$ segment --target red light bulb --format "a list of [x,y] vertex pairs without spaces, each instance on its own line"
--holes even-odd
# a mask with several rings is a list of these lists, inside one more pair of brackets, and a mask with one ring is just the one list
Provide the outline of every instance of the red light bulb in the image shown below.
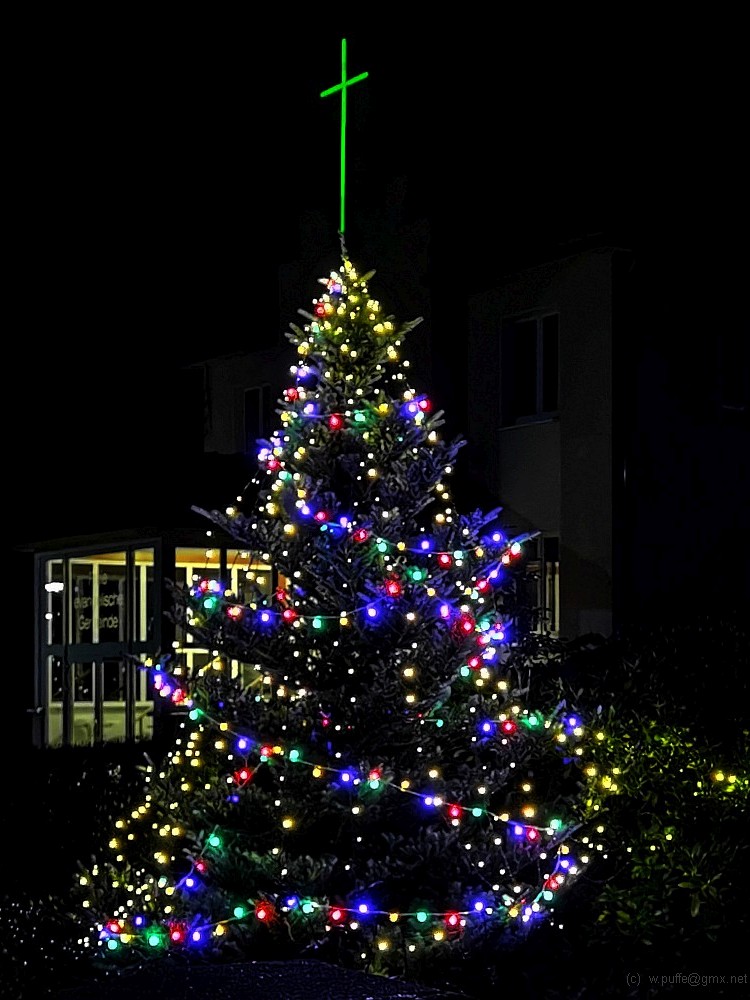
[[471,634],[475,628],[475,621],[470,615],[462,615],[459,621],[459,629],[465,634]]

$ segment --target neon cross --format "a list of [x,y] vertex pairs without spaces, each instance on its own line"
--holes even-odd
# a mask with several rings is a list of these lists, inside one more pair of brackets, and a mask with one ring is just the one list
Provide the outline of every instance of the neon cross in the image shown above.
[[352,85],[368,77],[367,71],[347,80],[346,40],[342,39],[341,46],[341,82],[321,92],[320,97],[323,98],[339,91],[341,92],[341,119],[340,142],[340,232],[343,236],[345,226],[345,182],[346,146],[347,88]]

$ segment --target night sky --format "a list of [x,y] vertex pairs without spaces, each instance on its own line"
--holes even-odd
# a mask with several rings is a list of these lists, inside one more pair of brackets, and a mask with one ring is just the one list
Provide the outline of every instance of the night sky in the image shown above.
[[[111,466],[113,437],[118,441],[121,475],[137,475],[141,441],[122,439],[134,409],[147,439],[159,434],[162,412],[175,405],[169,375],[183,362],[254,345],[294,317],[277,317],[277,270],[299,253],[298,219],[305,210],[321,211],[330,224],[330,248],[338,247],[339,100],[318,95],[339,79],[341,37],[348,37],[349,75],[367,71],[370,77],[349,91],[347,244],[352,255],[377,268],[359,239],[358,219],[377,212],[393,179],[407,175],[412,204],[431,220],[434,281],[454,289],[456,309],[521,247],[606,232],[629,246],[672,243],[685,260],[722,264],[747,226],[739,67],[733,55],[738,26],[716,22],[636,23],[634,12],[611,12],[609,23],[501,15],[486,23],[456,13],[411,29],[386,21],[365,34],[321,10],[310,26],[299,25],[287,8],[278,18],[167,22],[166,14],[144,23],[107,21],[34,25],[18,35],[17,132],[11,150],[12,259],[10,271],[12,360],[8,370],[29,381],[26,401],[15,419],[10,460],[29,464],[21,489],[26,520],[36,523],[64,483],[84,481],[98,463]],[[127,413],[112,402],[136,378],[140,384]],[[313,290],[301,288],[300,305],[307,304]]]

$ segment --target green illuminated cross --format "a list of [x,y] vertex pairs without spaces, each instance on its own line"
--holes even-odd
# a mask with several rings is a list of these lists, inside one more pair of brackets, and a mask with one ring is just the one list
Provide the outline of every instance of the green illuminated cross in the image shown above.
[[367,71],[347,80],[346,57],[346,40],[342,38],[341,47],[341,82],[321,92],[320,97],[323,98],[339,91],[341,92],[341,120],[340,143],[340,232],[343,237],[345,226],[345,177],[346,155],[346,142],[347,88],[352,85],[368,77]]

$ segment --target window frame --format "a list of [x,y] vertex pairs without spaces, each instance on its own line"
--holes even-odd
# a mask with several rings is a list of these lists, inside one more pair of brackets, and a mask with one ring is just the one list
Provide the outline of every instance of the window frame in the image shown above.
[[[525,314],[518,314],[502,318],[500,334],[500,428],[514,427],[557,419],[560,411],[560,313],[558,309],[544,309]],[[533,323],[535,327],[534,350],[534,413],[515,413],[511,416],[507,416],[509,410],[517,409],[508,404],[507,399],[518,376],[515,345],[510,346],[510,334],[518,330],[521,325]],[[554,317],[556,321],[554,361],[555,389],[555,408],[544,407],[546,382],[545,359],[549,354],[549,349],[545,345],[545,321]]]

